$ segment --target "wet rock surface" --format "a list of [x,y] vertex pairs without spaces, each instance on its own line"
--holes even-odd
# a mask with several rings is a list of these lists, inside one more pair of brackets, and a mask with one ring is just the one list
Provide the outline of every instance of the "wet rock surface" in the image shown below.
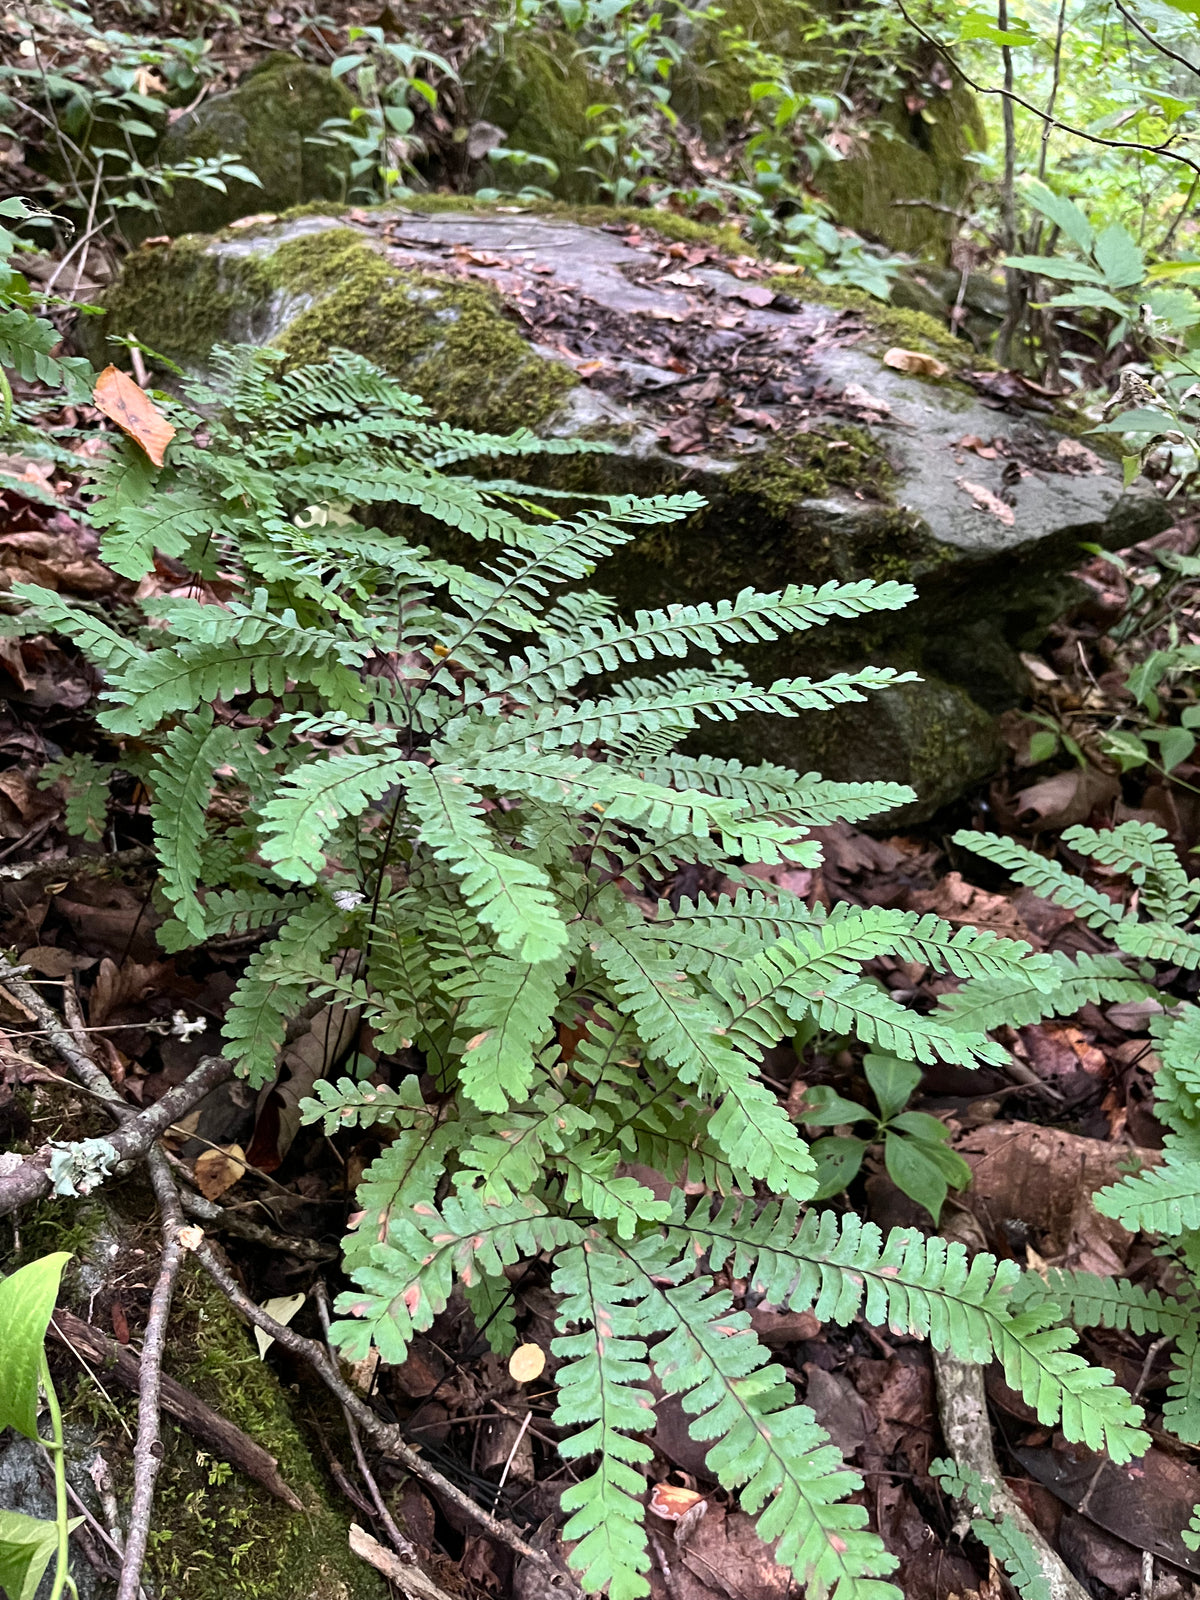
[[[913,582],[920,598],[904,612],[745,651],[746,664],[761,677],[834,671],[871,661],[920,671],[925,684],[887,692],[867,705],[742,731],[739,752],[847,778],[886,777],[913,784],[924,816],[992,771],[997,749],[990,717],[1019,700],[1027,687],[1019,654],[1069,602],[1080,543],[1123,547],[1167,525],[1167,510],[1145,491],[1124,492],[1118,471],[1053,417],[1051,401],[1009,374],[971,370],[972,351],[914,313],[808,303],[803,279],[773,277],[771,264],[726,254],[702,239],[671,242],[635,223],[590,224],[565,213],[527,214],[514,209],[433,214],[392,210],[294,217],[135,255],[112,293],[112,321],[184,363],[200,367],[212,341],[254,337],[310,360],[339,345],[379,360],[456,423],[608,439],[614,453],[552,462],[557,486],[647,493],[695,488],[710,504],[686,523],[652,531],[605,564],[602,584],[628,606],[716,598],[744,587],[865,578]],[[181,305],[199,305],[199,327],[174,321]]]

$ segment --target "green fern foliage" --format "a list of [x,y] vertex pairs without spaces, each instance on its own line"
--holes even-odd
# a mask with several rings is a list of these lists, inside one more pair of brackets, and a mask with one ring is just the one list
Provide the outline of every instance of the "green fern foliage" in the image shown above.
[[[1013,940],[878,906],[815,907],[746,873],[747,865],[821,862],[815,829],[902,805],[911,792],[887,780],[852,785],[689,751],[687,737],[715,723],[833,709],[902,680],[889,668],[756,683],[737,658],[744,649],[907,604],[906,585],[835,581],[623,614],[600,593],[578,588],[623,543],[695,512],[695,495],[589,496],[523,481],[526,461],[604,447],[449,430],[377,368],[345,352],[318,366],[286,368],[277,351],[215,351],[211,381],[171,403],[176,434],[161,470],[122,442],[99,471],[92,507],[108,560],[135,581],[161,551],[192,573],[191,592],[149,601],[131,629],[42,589],[20,588],[31,626],[60,632],[104,674],[98,723],[150,791],[166,949],[249,947],[224,1021],[225,1050],[253,1087],[272,1083],[287,1039],[321,1004],[339,1004],[358,1023],[355,1070],[332,1058],[301,1114],[323,1130],[368,1129],[381,1148],[360,1180],[333,1340],[350,1356],[396,1363],[460,1292],[500,1351],[513,1340],[512,1278],[534,1261],[548,1264],[555,1297],[556,1423],[575,1477],[562,1497],[573,1564],[586,1591],[635,1600],[650,1592],[644,1505],[656,1387],[679,1398],[714,1479],[738,1496],[812,1600],[896,1600],[891,1559],[855,1498],[859,1485],[717,1275],[747,1278],[775,1303],[923,1334],[967,1361],[996,1359],[1045,1421],[1123,1461],[1144,1447],[1137,1410],[1105,1371],[1086,1367],[1050,1298],[1015,1299],[1018,1269],[904,1229],[890,1235],[813,1208],[816,1162],[764,1064],[766,1051],[817,1027],[915,1063],[973,1065],[1007,1059],[988,1028],[1077,1000],[1143,994],[1139,969],[1097,959],[1068,967]],[[962,985],[957,998],[925,1015],[867,976],[883,956],[922,962]],[[1188,899],[1157,841],[1141,833],[1122,848],[1159,923]],[[1031,877],[1106,928],[1122,921],[1118,903],[1039,862]],[[1127,1308],[1130,1328],[1175,1315],[1149,1300]],[[696,870],[707,892],[672,893],[681,866]]]

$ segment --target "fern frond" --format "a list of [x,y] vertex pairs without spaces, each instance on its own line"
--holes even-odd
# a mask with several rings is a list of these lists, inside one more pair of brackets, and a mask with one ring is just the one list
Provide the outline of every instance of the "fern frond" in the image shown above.
[[1000,1562],[1023,1600],[1052,1600],[1053,1592],[1038,1553],[1024,1531],[1011,1518],[998,1515],[992,1511],[992,1486],[971,1469],[948,1459],[931,1461],[930,1472],[946,1493],[958,1498],[968,1498],[976,1513],[971,1522],[971,1529],[980,1541]]
[[[751,1331],[749,1314],[732,1309],[730,1294],[700,1281],[662,1288],[663,1279],[679,1275],[680,1267],[664,1269],[661,1241],[652,1237],[629,1251],[646,1276],[641,1325],[647,1332],[665,1335],[650,1351],[653,1370],[666,1392],[680,1395],[693,1438],[718,1441],[709,1448],[706,1465],[726,1489],[738,1490],[743,1507],[758,1517],[758,1533],[767,1542],[777,1541],[776,1559],[791,1570],[813,1600],[900,1600],[900,1591],[879,1579],[898,1564],[877,1535],[867,1530],[867,1509],[847,1501],[863,1481],[848,1469],[807,1406],[796,1405],[793,1390]],[[695,1256],[688,1249],[683,1268],[689,1271]]]
[[485,1206],[478,1196],[469,1191],[446,1199],[439,1210],[429,1198],[389,1214],[386,1242],[374,1244],[367,1259],[355,1263],[353,1275],[357,1287],[341,1294],[335,1306],[353,1320],[334,1323],[330,1336],[353,1359],[363,1359],[373,1341],[386,1361],[396,1365],[404,1360],[414,1332],[426,1330],[447,1304],[454,1279],[470,1286],[482,1275],[495,1276],[520,1259],[578,1240],[582,1230],[572,1221],[550,1215],[542,1202],[529,1196],[505,1206]]
[[363,1083],[344,1077],[338,1080],[318,1079],[313,1086],[313,1097],[302,1099],[299,1106],[302,1126],[320,1121],[327,1136],[345,1128],[366,1128],[381,1124],[402,1126],[416,1118],[428,1115],[416,1077],[410,1076],[402,1080],[399,1090],[369,1082]]
[[1187,1302],[1163,1296],[1157,1289],[1146,1289],[1122,1279],[1105,1278],[1083,1271],[1050,1268],[1040,1288],[1035,1274],[1022,1281],[1022,1305],[1050,1300],[1075,1328],[1098,1327],[1130,1331],[1136,1334],[1154,1333],[1177,1336],[1196,1322],[1196,1308]]
[[511,659],[506,670],[494,669],[487,674],[487,687],[492,694],[509,694],[521,704],[534,704],[570,689],[582,677],[659,656],[683,656],[694,649],[718,656],[726,645],[763,642],[837,618],[850,618],[872,610],[899,609],[913,598],[914,590],[896,583],[877,584],[865,580],[848,584],[830,582],[820,588],[794,586],[765,595],[746,588],[735,600],[673,607],[666,611],[638,611],[633,622],[606,621],[569,638],[555,636]]
[[736,1169],[762,1179],[775,1191],[806,1199],[815,1191],[814,1164],[806,1146],[775,1097],[754,1074],[751,1063],[732,1048],[712,1007],[702,999],[686,976],[635,934],[602,934],[594,941],[597,957],[635,1019],[639,1035],[651,1054],[673,1068],[685,1083],[696,1083],[707,1095],[721,1098],[708,1132]]
[[1200,903],[1200,886],[1190,882],[1164,829],[1153,823],[1129,820],[1103,832],[1077,825],[1064,831],[1063,842],[1112,870],[1126,874],[1142,889],[1141,904],[1155,921],[1178,922],[1191,915]]
[[1126,918],[1115,929],[1114,938],[1120,948],[1134,957],[1168,963],[1192,972],[1200,966],[1200,935],[1165,922],[1137,922]]
[[69,602],[56,592],[29,583],[15,583],[10,592],[29,607],[32,618],[40,629],[59,634],[78,646],[90,660],[106,671],[127,669],[145,656],[137,644],[83,607]]
[[806,827],[822,827],[838,822],[856,822],[911,802],[915,792],[900,784],[836,782],[769,763],[745,767],[740,761],[707,755],[689,756],[673,754],[642,762],[636,770],[646,781],[677,789],[698,789],[747,804],[782,809]]
[[344,923],[344,914],[326,900],[314,900],[291,913],[273,940],[262,947],[251,958],[233,993],[222,1030],[228,1056],[253,1087],[261,1087],[275,1077],[277,1054],[283,1043],[287,1018],[305,1003],[323,956],[336,939]]
[[262,855],[286,881],[303,884],[314,883],[325,864],[326,845],[345,819],[360,815],[372,801],[380,798],[409,771],[412,763],[394,749],[365,753],[341,752],[295,769],[282,780],[275,797],[262,807],[263,831]]
[[1131,1232],[1143,1231],[1172,1236],[1200,1227],[1200,1161],[1175,1158],[1169,1147],[1163,1164],[1135,1175],[1131,1175],[1093,1194],[1093,1204],[1101,1214],[1115,1219]]
[[447,866],[460,882],[463,895],[481,922],[493,929],[501,950],[524,962],[537,963],[555,958],[567,945],[567,930],[557,911],[550,881],[539,867],[504,848],[481,816],[482,797],[466,783],[463,775],[448,767],[412,768],[404,775],[408,808],[420,825],[423,846]]
[[552,1020],[567,967],[566,952],[541,963],[522,962],[506,956],[493,956],[473,983],[458,1018],[459,1082],[466,1097],[483,1111],[498,1112],[528,1099],[539,1049],[552,1035]]
[[1163,1425],[1183,1443],[1194,1446],[1200,1445],[1200,1334],[1196,1326],[1196,1312],[1193,1308],[1189,1327],[1177,1337],[1162,1415]]
[[637,1307],[647,1291],[643,1276],[628,1258],[614,1251],[604,1235],[592,1229],[582,1242],[561,1252],[551,1285],[561,1298],[555,1324],[561,1329],[575,1326],[579,1332],[562,1332],[552,1341],[551,1350],[561,1360],[554,1422],[561,1428],[585,1426],[560,1442],[560,1453],[570,1460],[597,1454],[596,1471],[565,1489],[560,1500],[569,1516],[562,1538],[577,1542],[569,1558],[587,1593],[607,1589],[611,1600],[636,1600],[651,1593],[646,1577],[650,1560],[641,1502],[646,1482],[636,1467],[652,1459],[652,1448],[640,1437],[652,1425],[654,1397],[644,1385],[649,1375]]
[[190,715],[166,735],[150,771],[153,798],[150,807],[162,886],[176,916],[193,940],[200,941],[207,933],[207,915],[196,893],[201,871],[201,845],[206,833],[206,817],[214,772],[228,761],[239,741],[237,732],[225,724],[215,724],[211,707]]
[[1046,1322],[1054,1307],[1034,1307],[1013,1315],[1009,1303],[1020,1269],[980,1252],[968,1263],[963,1246],[907,1229],[893,1229],[885,1242],[877,1228],[850,1215],[840,1219],[830,1212],[799,1217],[794,1201],[772,1202],[756,1217],[743,1218],[741,1201],[730,1201],[710,1220],[698,1206],[677,1238],[708,1247],[714,1268],[727,1264],[734,1276],[748,1278],[774,1305],[793,1310],[814,1309],[819,1319],[848,1323],[862,1307],[867,1320],[926,1338],[965,1361],[983,1362],[993,1354],[1003,1363],[1008,1383],[1021,1391],[1045,1424],[1060,1423],[1068,1438],[1107,1448],[1113,1459],[1123,1461],[1144,1451],[1148,1442],[1139,1427],[1140,1413],[1106,1370],[1090,1368],[1068,1347],[1072,1334]]
[[955,843],[1001,867],[1017,881],[1035,893],[1073,912],[1090,926],[1105,932],[1113,932],[1124,915],[1123,907],[1100,890],[1093,888],[1055,861],[1049,860],[1010,840],[997,835],[961,829],[952,837]]
[[1050,1017],[1071,1017],[1085,1004],[1128,1002],[1155,997],[1155,989],[1134,977],[1120,957],[1079,953],[1073,958],[1062,952],[1050,952],[1057,983],[1048,988],[1041,974],[1028,976],[1018,971],[968,979],[955,992],[939,997],[939,1009],[948,1015],[954,1026],[984,1032],[1000,1026],[1022,1027]]

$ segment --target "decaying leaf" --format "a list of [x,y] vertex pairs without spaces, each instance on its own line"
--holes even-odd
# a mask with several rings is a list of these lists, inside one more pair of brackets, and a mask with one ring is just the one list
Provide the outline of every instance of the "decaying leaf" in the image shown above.
[[957,487],[969,495],[979,509],[993,515],[1006,526],[1013,526],[1015,522],[1014,510],[989,489],[959,476],[955,481]]
[[141,447],[156,466],[163,466],[164,453],[176,430],[145,393],[130,377],[111,363],[99,375],[93,393],[93,402],[98,410],[114,422]]
[[699,1492],[668,1482],[661,1482],[654,1485],[649,1505],[650,1511],[657,1516],[669,1521],[678,1521],[695,1505],[705,1498]]
[[945,363],[931,355],[898,347],[892,347],[881,357],[884,365],[911,375],[934,377],[944,377],[949,369]]
[[245,1152],[239,1144],[205,1150],[196,1159],[193,1170],[194,1179],[202,1195],[209,1200],[216,1200],[243,1177],[246,1171]]
[[[304,1303],[306,1297],[302,1292],[290,1296],[274,1297],[262,1302],[261,1309],[281,1324],[288,1325]],[[274,1339],[261,1328],[255,1327],[254,1333],[261,1360],[265,1357]]]
[[524,1343],[517,1347],[511,1355],[508,1366],[509,1374],[515,1381],[523,1383],[532,1381],[541,1375],[546,1365],[546,1356],[544,1350],[535,1343]]

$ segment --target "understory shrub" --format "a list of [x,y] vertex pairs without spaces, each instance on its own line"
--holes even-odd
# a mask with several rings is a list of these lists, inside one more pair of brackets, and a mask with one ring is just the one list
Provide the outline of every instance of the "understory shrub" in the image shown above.
[[[603,557],[644,529],[694,512],[695,496],[582,500],[483,470],[595,446],[475,435],[440,424],[381,372],[354,356],[284,372],[273,351],[220,351],[213,380],[170,408],[177,435],[160,470],[129,440],[115,446],[90,506],[110,566],[140,581],[160,554],[193,574],[193,587],[141,601],[142,625],[121,629],[94,607],[24,584],[25,625],[72,639],[105,674],[98,719],[116,765],[150,793],[168,951],[234,932],[262,932],[225,1020],[225,1048],[253,1086],[271,1081],[288,1019],[313,1000],[341,1003],[362,1022],[348,1075],[320,1083],[304,1113],[329,1129],[376,1127],[389,1140],[361,1182],[334,1339],[354,1359],[374,1345],[395,1364],[458,1287],[498,1351],[513,1341],[512,1278],[532,1259],[550,1263],[559,1331],[551,1346],[562,1454],[579,1474],[562,1495],[572,1562],[587,1587],[626,1600],[649,1593],[643,1502],[656,1384],[682,1402],[713,1477],[734,1492],[811,1596],[884,1600],[894,1562],[852,1496],[862,1487],[735,1305],[730,1279],[747,1280],[770,1304],[843,1324],[860,1315],[978,1363],[995,1359],[1043,1422],[1123,1463],[1148,1445],[1131,1397],[1076,1352],[1062,1312],[1080,1304],[1005,1263],[907,1228],[883,1235],[854,1215],[812,1208],[817,1164],[761,1069],[764,1049],[812,1025],[858,1039],[880,1060],[969,1065],[1006,1058],[985,1027],[1078,997],[1145,992],[1119,959],[1065,962],[990,933],[884,907],[814,906],[751,875],[753,865],[820,860],[811,829],[889,809],[910,797],[899,785],[845,783],[680,750],[702,723],[832,707],[898,681],[887,668],[755,685],[724,651],[908,602],[905,585],[837,582],[623,616],[587,583]],[[965,980],[958,1002],[927,1015],[903,1006],[862,971],[889,952]],[[440,528],[481,545],[471,566],[437,553]],[[705,888],[660,898],[682,863]]]

